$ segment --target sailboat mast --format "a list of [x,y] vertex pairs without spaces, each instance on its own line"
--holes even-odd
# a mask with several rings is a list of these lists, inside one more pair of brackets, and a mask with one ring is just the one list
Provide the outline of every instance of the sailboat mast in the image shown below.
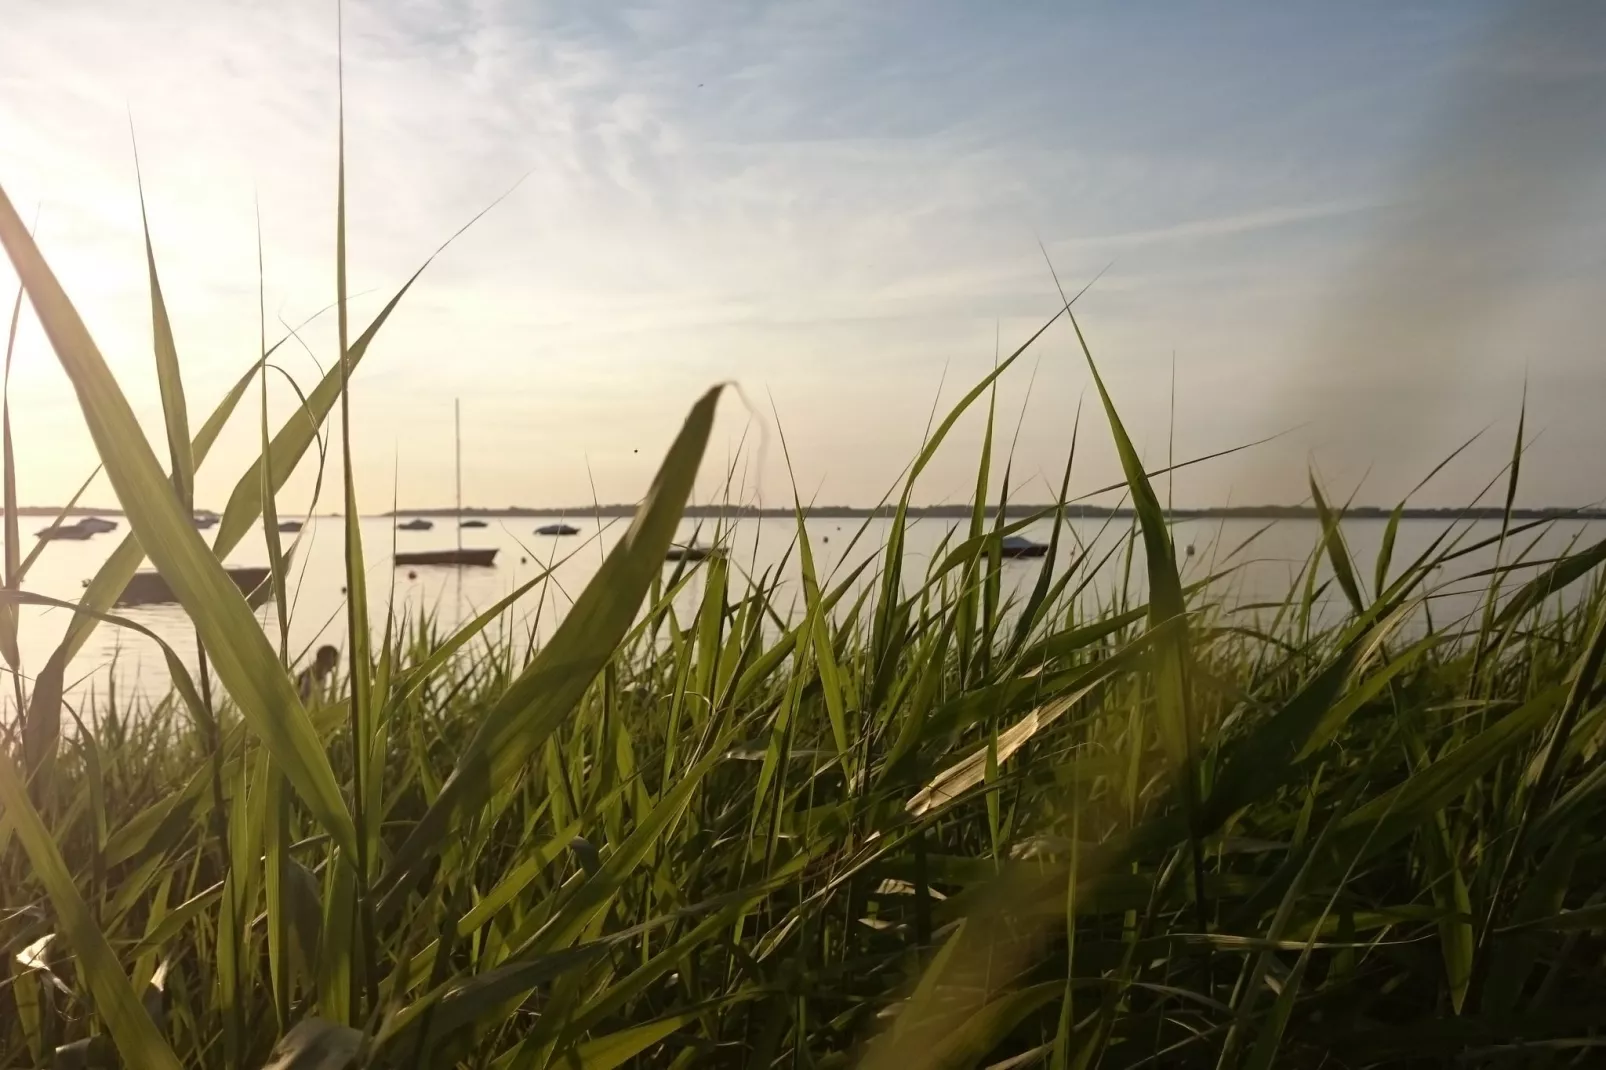
[[461,434],[460,399],[454,399],[454,406],[455,444],[454,448],[455,466],[457,550],[462,551],[462,525],[461,476]]

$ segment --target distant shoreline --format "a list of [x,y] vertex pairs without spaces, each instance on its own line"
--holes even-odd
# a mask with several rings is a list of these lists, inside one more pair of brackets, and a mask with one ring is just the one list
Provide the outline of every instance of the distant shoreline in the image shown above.
[[[1209,519],[1312,520],[1321,518],[1314,506],[1258,505],[1230,507],[1177,508],[1166,511],[1169,518],[1182,520]],[[559,508],[545,507],[463,508],[461,515],[467,518],[620,518],[635,515],[635,504],[610,504],[598,506]],[[692,505],[683,514],[692,519],[792,519],[796,514],[792,508],[769,508]],[[1400,514],[1403,520],[1499,520],[1505,515],[1502,508],[1406,507]],[[1541,507],[1512,509],[1513,520],[1606,520],[1606,508]],[[891,518],[895,507],[816,506],[803,508],[804,517],[815,519]],[[1065,506],[1065,516],[1072,519],[1127,519],[1137,515],[1130,507],[1113,508],[1078,504]],[[973,512],[969,505],[910,506],[907,515],[911,518],[967,520]],[[436,507],[398,510],[364,515],[379,519],[406,517],[449,517],[457,515],[457,509]],[[1357,506],[1343,510],[1345,519],[1388,519],[1393,509],[1374,506]],[[1007,506],[1007,517],[1018,519],[1054,510],[1053,504],[1014,505]],[[122,516],[122,510],[76,507],[63,514],[69,517]],[[63,512],[58,507],[19,506],[17,516],[53,518]],[[998,507],[987,506],[984,514],[994,518]],[[314,514],[329,519],[338,513]]]
[[[1315,507],[1264,505],[1167,510],[1171,519],[1320,519]],[[612,504],[568,509],[514,507],[499,509],[463,509],[461,515],[474,518],[625,517],[634,515],[635,505]],[[755,519],[762,518],[793,519],[796,513],[790,508],[689,506],[684,515],[691,518]],[[1500,519],[1505,515],[1501,507],[1457,508],[1408,507],[1401,512],[1402,519]],[[1511,515],[1514,520],[1574,519],[1606,521],[1606,508],[1513,508]],[[891,518],[895,507],[816,506],[803,508],[804,517],[815,519],[859,519],[875,517]],[[1074,519],[1132,518],[1137,514],[1129,507],[1114,508],[1077,504],[1065,506],[1065,516]],[[907,515],[912,518],[967,519],[973,514],[970,505],[910,506]],[[412,517],[450,517],[458,514],[454,508],[401,509],[381,514],[383,518]],[[1347,519],[1388,519],[1393,509],[1360,505],[1343,511]],[[1055,510],[1052,504],[1008,505],[1007,517],[1017,519]],[[997,516],[997,506],[986,506],[985,515]]]

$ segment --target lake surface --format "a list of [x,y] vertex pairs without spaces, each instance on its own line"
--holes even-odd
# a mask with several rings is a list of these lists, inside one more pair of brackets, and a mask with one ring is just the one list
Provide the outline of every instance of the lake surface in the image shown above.
[[[458,535],[454,519],[437,519],[431,532],[398,531],[388,517],[361,520],[371,621],[377,634],[389,612],[413,616],[427,609],[443,627],[469,620],[554,563],[552,582],[539,585],[508,612],[501,626],[546,639],[628,525],[626,519],[569,518],[582,534],[565,538],[538,536],[533,530],[552,518],[489,519],[487,528],[462,531],[464,546],[499,548],[495,568],[392,568],[391,551],[453,547]],[[1187,580],[1201,578],[1230,564],[1239,567],[1219,585],[1219,597],[1238,606],[1284,599],[1320,536],[1320,525],[1313,520],[1232,520],[1181,520],[1172,529]],[[290,575],[292,653],[307,657],[318,643],[346,646],[342,520],[326,518],[309,521],[300,535],[281,536],[296,547]],[[168,687],[164,660],[149,638],[102,623],[75,660],[68,675],[69,693],[82,699],[105,690],[114,674],[120,694],[160,695]],[[1116,548],[1083,597],[1105,601],[1127,584],[1134,600],[1144,591],[1141,543],[1129,574],[1123,563],[1130,520],[1083,520],[1069,522],[1076,539],[1062,539],[1061,565],[1087,549],[1091,561]],[[48,545],[28,577],[27,590],[74,601],[127,529],[122,521],[118,531],[81,542],[59,541]],[[823,585],[880,550],[889,522],[885,520],[811,519],[806,523]],[[795,522],[785,519],[748,519],[731,525],[732,562],[743,570],[774,568],[796,538]],[[1434,617],[1441,622],[1472,610],[1487,580],[1464,578],[1494,562],[1493,547],[1460,559],[1435,577]],[[1606,537],[1606,521],[1569,521],[1526,532],[1508,544],[1506,560],[1521,552],[1537,560]],[[39,670],[64,633],[69,616],[65,610],[22,607],[20,641],[25,674]],[[117,611],[162,636],[194,666],[194,634],[181,608],[171,605],[121,608]],[[923,518],[910,524],[905,574],[922,575],[956,520]],[[1343,531],[1368,589],[1386,522],[1369,519],[1346,521]],[[1403,521],[1393,556],[1396,573],[1451,526],[1437,519]],[[1006,565],[1005,593],[1029,590],[1041,562],[1024,560]],[[227,558],[230,564],[266,564],[266,550],[259,527]],[[1453,537],[1463,546],[1499,534],[1498,520],[1455,524]],[[781,608],[802,598],[795,551],[783,570]],[[678,541],[689,541],[700,528],[705,543],[715,527],[711,520],[685,520]],[[680,595],[688,614],[701,598],[699,578]],[[1052,524],[1045,520],[1021,533],[1046,542]],[[265,628],[278,635],[272,606],[257,612]],[[42,519],[26,517],[22,532],[29,544]],[[1335,590],[1327,595],[1328,612],[1339,612]],[[1511,586],[1533,573],[1520,570]]]

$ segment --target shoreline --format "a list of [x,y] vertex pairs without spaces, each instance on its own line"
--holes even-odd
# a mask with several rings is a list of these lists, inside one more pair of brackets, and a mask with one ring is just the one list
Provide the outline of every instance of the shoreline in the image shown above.
[[[460,514],[466,518],[621,518],[635,515],[635,504],[615,504],[581,507],[545,507],[463,508]],[[1320,520],[1320,513],[1312,506],[1261,506],[1178,508],[1167,510],[1166,517],[1177,520],[1244,519],[1275,520]],[[1506,514],[1502,507],[1407,507],[1399,513],[1402,520],[1502,520]],[[796,514],[792,508],[705,506],[688,506],[682,516],[694,519],[794,519]],[[1606,520],[1606,508],[1520,507],[1510,510],[1511,520]],[[801,510],[806,519],[843,519],[892,518],[894,507],[818,506]],[[17,509],[18,517],[38,518],[103,516],[124,517],[122,510],[76,507],[64,513],[58,508],[24,506]],[[1067,519],[1130,519],[1137,515],[1130,507],[1103,507],[1077,504],[1064,507]],[[973,513],[970,505],[909,506],[908,518],[969,519]],[[367,518],[448,517],[459,515],[452,507],[423,507],[360,515]],[[1375,506],[1357,506],[1339,511],[1345,520],[1387,520],[1394,510]],[[1008,505],[1005,516],[1016,520],[1055,510],[1053,504]],[[986,506],[983,514],[996,518],[998,506]],[[339,518],[339,513],[313,514],[314,519]]]

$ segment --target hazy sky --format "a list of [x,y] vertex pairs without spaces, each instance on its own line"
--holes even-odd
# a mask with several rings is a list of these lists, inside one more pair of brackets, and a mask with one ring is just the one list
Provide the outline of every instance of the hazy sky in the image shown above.
[[[1082,301],[1083,325],[1136,441],[1154,464],[1166,457],[1174,352],[1178,459],[1294,428],[1278,442],[1178,477],[1178,503],[1299,501],[1312,462],[1344,497],[1390,502],[1466,436],[1490,425],[1485,441],[1422,496],[1427,503],[1462,503],[1505,463],[1526,374],[1534,445],[1524,472],[1526,502],[1583,503],[1606,497],[1605,365],[1606,5],[1571,3],[1078,3],[818,2],[798,4],[351,0],[344,6],[350,272],[359,326],[443,238],[525,176],[513,193],[436,261],[384,330],[355,379],[353,428],[365,507],[450,501],[453,397],[465,410],[465,501],[486,505],[635,499],[695,395],[716,380],[738,381],[758,413],[729,398],[704,477],[706,496],[751,419],[749,483],[778,505],[788,485],[769,407],[773,396],[805,497],[856,504],[878,499],[916,449],[938,386],[951,401],[1055,310],[1039,239],[1071,288],[1114,264]],[[300,321],[334,299],[336,14],[332,0],[7,0],[0,46],[0,183],[24,213],[40,206],[40,242],[152,433],[161,435],[128,118],[136,128],[156,249],[196,426],[257,351],[256,201],[261,204],[269,320]],[[24,502],[59,502],[95,463],[73,395],[40,333],[25,320],[11,390]],[[1056,326],[1008,378],[998,401],[1006,443],[1032,386],[1014,455],[1018,497],[1049,499],[1088,377],[1070,332]],[[254,400],[200,473],[200,502],[218,507],[256,452]],[[971,420],[921,485],[920,501],[962,500],[973,480],[980,421]],[[1075,485],[1084,491],[1118,476],[1104,421],[1089,408]],[[333,317],[326,314],[303,333],[318,361],[332,359]],[[286,368],[310,387],[314,356],[292,346]],[[303,509],[309,483],[297,481],[280,509]]]

